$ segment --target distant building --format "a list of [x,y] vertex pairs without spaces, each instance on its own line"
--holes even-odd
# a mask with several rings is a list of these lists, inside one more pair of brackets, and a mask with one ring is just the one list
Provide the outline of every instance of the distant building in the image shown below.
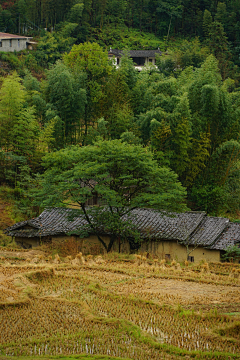
[[[161,55],[162,53],[159,48],[158,50],[129,50],[127,53],[129,56],[133,61],[137,70],[141,71],[143,66],[146,65],[155,65],[156,63],[156,55]],[[119,65],[121,61],[121,57],[124,55],[125,51],[116,49],[111,49],[110,47],[110,52],[109,50],[108,54],[109,59],[115,59],[115,65],[117,66]]]
[[32,50],[32,45],[37,43],[30,40],[33,38],[23,36],[0,32],[0,51],[5,52],[10,52],[19,51],[27,49]]

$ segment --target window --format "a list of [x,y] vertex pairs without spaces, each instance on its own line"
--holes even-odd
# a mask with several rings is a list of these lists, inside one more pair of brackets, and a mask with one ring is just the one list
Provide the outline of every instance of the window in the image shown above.
[[10,39],[9,42],[9,47],[12,47],[12,39]]
[[149,62],[152,63],[152,59],[149,59]]
[[0,47],[2,47],[2,42],[0,42]]
[[188,261],[190,262],[194,262],[194,256],[188,256]]
[[20,47],[20,40],[18,38],[18,47]]
[[143,66],[145,63],[145,58],[143,57],[134,57],[132,58],[134,63],[138,66]]
[[120,61],[119,57],[118,59],[117,57],[117,65],[119,65]]

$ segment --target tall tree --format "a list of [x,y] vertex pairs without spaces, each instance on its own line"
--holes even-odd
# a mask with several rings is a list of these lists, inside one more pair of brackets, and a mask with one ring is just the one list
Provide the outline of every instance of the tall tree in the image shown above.
[[67,144],[75,143],[79,135],[80,119],[84,117],[86,98],[86,92],[84,88],[84,79],[78,74],[74,75],[66,65],[59,61],[48,72],[47,77],[48,81],[46,90],[47,94],[47,99],[57,111],[58,116],[62,119],[63,125],[62,134],[57,134],[61,143],[61,147]]
[[213,19],[212,18],[211,12],[206,9],[205,9],[203,17],[203,29],[205,37],[207,37],[208,39],[210,28],[212,24]]
[[[150,207],[158,210],[179,211],[186,209],[184,202],[185,190],[177,179],[177,175],[166,167],[159,167],[150,152],[140,146],[129,145],[120,140],[100,141],[92,146],[70,148],[45,156],[44,163],[47,169],[43,177],[40,199],[42,198],[42,206],[66,206],[72,203],[78,204],[87,222],[87,231],[96,234],[106,250],[110,251],[114,241],[114,236],[108,246],[101,236],[101,229],[115,235],[122,235],[133,236],[131,229],[131,221],[132,211],[139,207]],[[86,201],[96,195],[102,205],[95,207],[86,207]]]
[[219,66],[223,80],[227,77],[227,73],[229,64],[229,62],[231,55],[228,46],[227,38],[223,28],[222,24],[216,21],[212,23],[212,24],[209,31],[209,45],[212,52],[219,62]]
[[24,102],[26,93],[20,78],[15,71],[13,74],[8,76],[4,78],[0,92],[0,126],[1,136],[0,143],[3,148],[7,151],[11,150],[12,146],[14,143],[14,137],[12,133],[13,128],[17,122],[19,114],[23,107]]

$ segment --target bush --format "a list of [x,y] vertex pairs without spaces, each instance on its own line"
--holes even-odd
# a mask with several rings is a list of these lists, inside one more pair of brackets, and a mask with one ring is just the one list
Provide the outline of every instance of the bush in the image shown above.
[[240,248],[237,246],[230,246],[226,248],[225,253],[222,257],[222,260],[227,261],[231,261],[231,262],[235,261],[240,258]]

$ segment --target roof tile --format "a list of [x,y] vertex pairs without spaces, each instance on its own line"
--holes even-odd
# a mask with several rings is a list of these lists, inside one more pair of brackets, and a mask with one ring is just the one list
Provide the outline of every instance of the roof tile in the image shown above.
[[[132,211],[130,219],[139,231],[143,239],[168,240],[187,241],[189,245],[197,244],[212,249],[223,250],[228,246],[240,241],[240,224],[230,223],[227,218],[209,217],[203,212],[188,212],[171,214],[171,216],[165,212],[161,212],[151,209],[136,209]],[[40,237],[65,234],[75,231],[88,223],[82,215],[78,215],[74,219],[70,219],[72,209],[61,208],[45,209],[37,218],[18,223],[6,229],[4,232],[11,236],[26,237]]]

